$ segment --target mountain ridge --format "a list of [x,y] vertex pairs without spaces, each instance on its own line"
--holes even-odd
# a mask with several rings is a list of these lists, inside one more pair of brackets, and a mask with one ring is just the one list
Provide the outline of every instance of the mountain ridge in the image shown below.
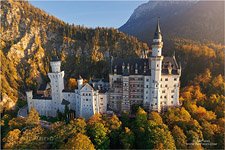
[[224,43],[223,37],[224,29],[224,2],[220,2],[190,1],[185,2],[183,1],[150,1],[137,7],[126,23],[119,28],[119,30],[128,34],[135,36],[140,40],[144,42],[148,42],[152,40],[152,36],[154,32],[157,17],[160,17],[160,22],[165,41],[167,41],[173,38],[177,37],[195,40],[203,42],[208,41],[212,41],[218,43]]

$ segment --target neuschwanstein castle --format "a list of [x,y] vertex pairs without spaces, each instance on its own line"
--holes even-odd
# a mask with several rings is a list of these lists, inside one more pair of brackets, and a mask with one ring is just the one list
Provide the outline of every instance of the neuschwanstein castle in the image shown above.
[[[64,112],[65,106],[66,104],[69,109],[76,111],[76,117],[82,117],[87,119],[96,113],[107,113],[107,110],[111,110],[118,113],[123,112],[129,112],[133,104],[143,105],[145,109],[159,112],[170,107],[179,106],[179,91],[180,85],[181,67],[177,62],[175,56],[167,57],[162,56],[162,52],[163,44],[161,30],[158,21],[152,44],[152,53],[149,58],[131,59],[124,60],[120,59],[114,60],[112,63],[112,71],[109,75],[109,84],[101,80],[101,86],[95,86],[99,82],[93,82],[84,84],[81,77],[77,78],[78,88],[73,91],[68,91],[64,90],[64,71],[61,71],[61,61],[57,58],[52,59],[50,63],[52,72],[48,73],[48,77],[50,78],[50,84],[46,86],[44,92],[40,92],[37,96],[33,95],[32,91],[26,91],[29,111],[33,107],[38,111],[40,115],[56,117],[57,111]],[[102,84],[110,86],[102,90]]]

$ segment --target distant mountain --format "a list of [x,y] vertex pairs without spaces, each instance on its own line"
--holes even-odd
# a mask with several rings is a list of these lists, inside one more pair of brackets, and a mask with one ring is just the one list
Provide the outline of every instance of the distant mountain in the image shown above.
[[9,108],[13,106],[19,96],[23,95],[24,90],[29,88],[34,89],[44,80],[47,80],[46,75],[49,70],[49,62],[52,56],[58,54],[62,60],[62,68],[66,73],[66,80],[69,77],[75,77],[79,74],[86,78],[106,76],[109,69],[108,64],[110,56],[119,57],[140,57],[144,51],[148,50],[147,44],[138,41],[136,37],[129,36],[113,28],[87,28],[82,26],[70,25],[56,18],[33,6],[26,1],[6,0],[4,1],[0,1],[1,7],[1,23],[0,30],[1,37],[0,41],[1,45],[0,50],[1,64],[0,62],[1,82],[2,86],[1,91],[3,100],[0,104],[2,110],[2,105]]
[[136,8],[133,13],[129,19],[124,25],[119,28],[119,30],[129,34],[137,37],[141,40],[150,43],[153,36],[153,33],[155,29],[157,17],[160,17],[160,20],[162,31],[165,41],[167,41],[175,37],[190,39],[200,41],[212,41],[218,43],[224,43],[224,7],[224,1],[150,1],[143,4]]

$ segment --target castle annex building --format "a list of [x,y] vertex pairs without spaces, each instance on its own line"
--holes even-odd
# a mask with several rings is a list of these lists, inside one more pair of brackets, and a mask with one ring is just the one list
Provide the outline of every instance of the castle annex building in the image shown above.
[[[28,91],[26,92],[28,104],[28,108],[30,111],[31,107],[33,107],[38,111],[40,115],[47,116],[56,117],[57,115],[57,111],[59,111],[63,113],[65,109],[66,104],[70,110],[74,110],[76,113],[76,117],[82,117],[86,119],[87,119],[96,113],[104,113],[106,112],[107,104],[107,93],[105,90],[97,89],[89,84],[88,83],[84,84],[83,85],[83,80],[80,76],[77,80],[78,84],[78,88],[72,91],[68,91],[64,90],[64,71],[61,71],[61,61],[57,58],[53,58],[51,62],[50,63],[52,71],[52,72],[48,73],[48,77],[50,78],[50,89],[47,85],[44,89],[41,90],[45,92],[43,92],[37,91],[42,94],[33,95],[33,91]],[[48,94],[45,94],[49,92],[46,91],[52,91]]]
[[162,51],[163,45],[162,36],[159,23],[159,19],[158,21],[152,45],[152,53],[150,57],[145,59],[115,60],[113,63],[112,72],[109,76],[110,85],[109,98],[109,107],[113,110],[118,112],[125,111],[129,112],[133,104],[139,104],[143,105],[146,109],[160,112],[162,110],[172,106],[179,106],[179,90],[180,86],[181,66],[177,62],[175,56],[171,57],[166,57],[162,56]]
[[167,57],[162,56],[162,51],[163,45],[162,36],[158,19],[158,21],[152,44],[152,53],[149,58],[129,59],[118,59],[113,61],[111,65],[111,72],[109,75],[109,83],[103,79],[99,80],[91,80],[89,85],[88,83],[84,84],[81,77],[77,78],[78,88],[72,91],[66,91],[64,88],[64,71],[61,71],[61,61],[57,58],[52,59],[50,63],[52,71],[47,75],[50,79],[50,84],[42,85],[39,91],[37,91],[37,95],[33,95],[32,91],[26,91],[29,111],[33,107],[38,111],[40,115],[53,117],[57,116],[57,111],[64,112],[66,107],[76,112],[76,117],[82,117],[87,119],[96,113],[107,113],[107,110],[111,110],[115,112],[130,112],[132,105],[143,105],[148,110],[158,111],[159,112],[170,107],[179,106],[179,91],[180,85],[181,67],[177,62],[175,56]]

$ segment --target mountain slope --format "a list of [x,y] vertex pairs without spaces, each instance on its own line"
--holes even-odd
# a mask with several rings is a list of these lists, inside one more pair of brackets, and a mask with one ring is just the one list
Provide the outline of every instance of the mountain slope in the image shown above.
[[0,47],[2,59],[1,65],[1,76],[3,96],[2,100],[8,102],[7,98],[11,99],[11,101],[15,102],[18,96],[22,95],[25,90],[29,88],[34,89],[44,80],[47,81],[46,75],[49,70],[49,62],[52,56],[58,54],[62,60],[62,68],[66,73],[66,79],[72,76],[78,76],[80,73],[84,78],[89,78],[94,76],[99,77],[104,77],[108,71],[109,58],[112,56],[117,57],[140,57],[144,51],[148,50],[147,45],[138,41],[137,38],[130,36],[111,28],[98,28],[94,29],[81,26],[69,25],[53,16],[49,15],[40,9],[34,7],[25,1],[20,1],[9,0],[5,1],[1,1],[1,49]]
[[160,17],[161,26],[163,34],[165,41],[175,37],[179,37],[189,39],[200,41],[213,41],[217,43],[224,43],[224,2],[220,1],[173,1],[150,1],[141,5],[136,9],[129,19],[124,25],[119,28],[119,30],[129,34],[133,35],[146,42],[150,42],[153,35],[154,29],[155,31],[156,18]]

